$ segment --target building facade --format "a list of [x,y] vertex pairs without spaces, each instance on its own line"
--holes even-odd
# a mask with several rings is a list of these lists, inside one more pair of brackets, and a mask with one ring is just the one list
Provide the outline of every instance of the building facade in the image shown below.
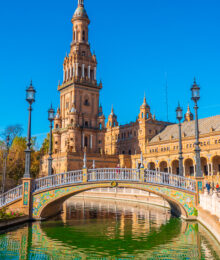
[[[60,94],[60,104],[54,121],[53,140],[53,173],[59,173],[83,168],[83,155],[86,151],[87,157],[87,167],[91,168],[94,163],[96,167],[105,168],[116,167],[119,163],[121,167],[139,167],[141,154],[142,152],[144,159],[144,166],[147,168],[178,174],[178,148],[179,144],[178,135],[178,125],[162,121],[158,121],[152,113],[145,96],[136,121],[126,125],[120,125],[117,120],[113,107],[105,125],[105,118],[99,100],[102,87],[102,83],[97,81],[97,60],[95,54],[92,54],[89,42],[89,27],[90,21],[86,11],[83,0],[78,0],[78,5],[72,19],[73,28],[72,33],[72,41],[69,54],[65,57],[63,65],[63,83],[57,87]],[[217,116],[199,120],[201,148],[201,158],[202,170],[206,176],[219,176],[220,168],[220,116]],[[195,155],[194,151],[195,133],[195,123],[193,120],[193,115],[188,107],[183,125],[183,142],[184,176],[195,176]],[[41,175],[47,175],[48,159],[46,155],[42,160]]]

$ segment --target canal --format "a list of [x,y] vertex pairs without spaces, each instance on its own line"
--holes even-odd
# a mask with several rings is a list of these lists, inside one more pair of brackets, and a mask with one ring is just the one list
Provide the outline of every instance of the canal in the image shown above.
[[220,259],[220,249],[219,245],[202,225],[195,222],[186,222],[180,219],[172,217],[168,209],[160,207],[147,205],[142,203],[108,200],[81,198],[73,198],[65,205],[63,213],[57,217],[44,222],[36,222],[12,229],[5,233],[0,235],[0,259],[87,259],[185,259]]

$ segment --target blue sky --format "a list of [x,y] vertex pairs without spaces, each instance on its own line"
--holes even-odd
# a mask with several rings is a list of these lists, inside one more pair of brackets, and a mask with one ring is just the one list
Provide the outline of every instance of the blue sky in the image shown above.
[[[189,102],[192,108],[190,88],[195,75],[201,87],[201,94],[199,118],[220,114],[219,90],[220,86],[220,18],[219,14],[220,6],[220,0],[141,0],[137,1],[127,0],[85,0],[85,6],[91,22],[89,35],[92,50],[96,52],[98,63],[98,78],[103,81],[103,89],[101,93],[101,100],[106,118],[110,112],[112,103],[121,124],[135,120],[143,100],[144,91],[152,112],[156,114],[157,119],[166,120],[165,86],[167,77],[168,89],[169,113],[169,120],[175,122],[175,109],[179,100],[185,111]],[[62,66],[65,55],[69,50],[72,34],[71,18],[77,5],[77,0],[67,0],[63,1],[53,0],[24,0],[16,1],[0,1],[0,37],[0,80],[1,100],[0,105],[1,113],[0,130],[4,129],[7,125],[19,123],[23,125],[26,135],[27,123],[27,104],[25,100],[25,89],[31,79],[37,91],[37,97],[33,112],[32,133],[38,137],[40,143],[48,130],[47,111],[52,101],[54,107],[59,105],[59,94],[57,90],[58,80],[62,80]]]

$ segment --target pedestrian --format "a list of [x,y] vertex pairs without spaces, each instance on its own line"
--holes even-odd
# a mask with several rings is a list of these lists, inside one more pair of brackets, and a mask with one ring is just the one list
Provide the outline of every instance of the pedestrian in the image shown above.
[[220,187],[218,183],[216,185],[216,191],[219,192],[220,191]]
[[207,182],[206,184],[206,188],[209,195],[210,191],[211,186],[209,182]]

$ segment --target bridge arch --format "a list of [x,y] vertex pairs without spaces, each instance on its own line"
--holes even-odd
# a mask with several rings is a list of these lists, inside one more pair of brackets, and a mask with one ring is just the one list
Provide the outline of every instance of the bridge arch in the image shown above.
[[[33,218],[38,220],[50,217],[58,213],[62,210],[63,203],[69,198],[77,194],[90,190],[97,188],[103,188],[112,187],[112,182],[104,182],[102,183],[91,183],[82,185],[74,185],[68,186],[61,188],[53,189],[40,192],[33,194]],[[189,209],[189,205],[186,204],[190,201],[192,208],[194,204],[194,194],[188,194],[176,189],[165,187],[158,185],[147,184],[119,182],[118,181],[117,186],[123,188],[128,188],[137,189],[149,192],[164,198],[170,205],[172,214],[173,214],[179,217],[180,216],[185,219],[193,218],[194,212],[194,208]]]

